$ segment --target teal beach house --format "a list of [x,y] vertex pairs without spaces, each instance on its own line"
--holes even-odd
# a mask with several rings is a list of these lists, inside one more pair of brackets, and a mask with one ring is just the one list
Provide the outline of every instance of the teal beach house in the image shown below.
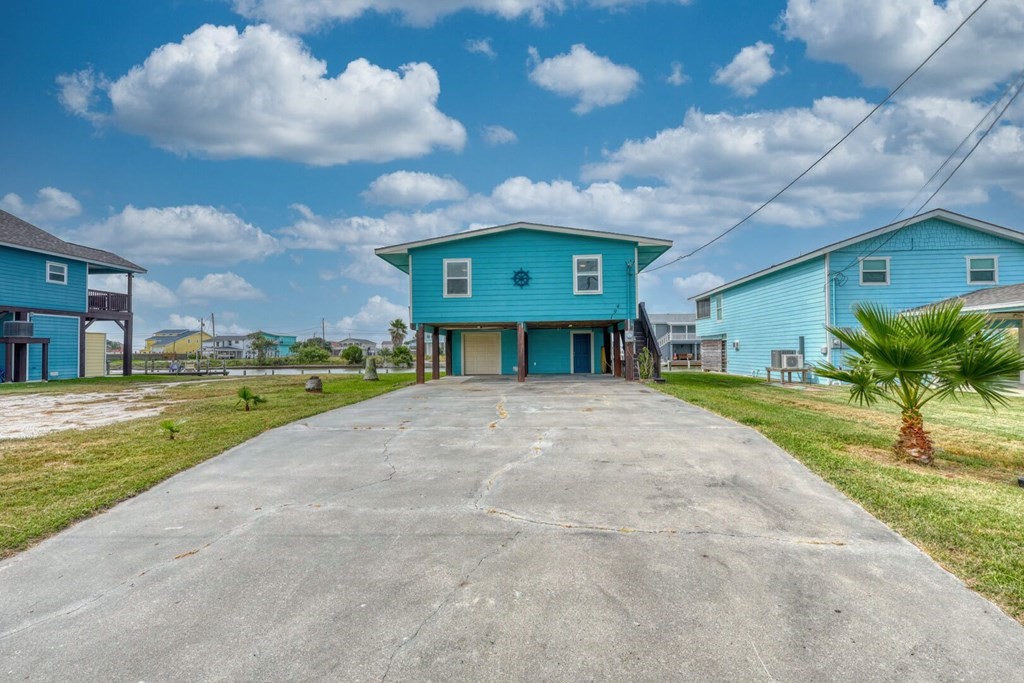
[[[6,381],[31,381],[76,378],[86,376],[86,359],[98,356],[101,369],[105,358],[105,336],[86,334],[89,326],[98,321],[113,321],[123,330],[123,374],[131,375],[132,315],[132,284],[134,275],[146,272],[143,268],[110,252],[67,242],[0,209],[0,366]],[[124,275],[125,292],[112,292],[90,289],[88,283],[89,275]]]
[[[701,338],[704,369],[758,377],[770,368],[805,368],[827,359],[840,366],[848,350],[827,332],[827,327],[857,328],[854,310],[858,304],[872,302],[897,310],[909,310],[951,298],[977,299],[977,293],[991,289],[994,295],[1008,285],[1024,284],[1024,233],[941,209],[935,210],[837,242],[697,295],[697,334]],[[995,324],[1008,328],[1020,338],[1024,302],[1008,303],[992,296],[981,299],[999,302],[986,309]]]
[[[672,246],[669,240],[606,232],[519,222],[376,249],[376,254],[410,276],[410,319],[416,332],[417,380],[423,381],[427,334],[432,336],[432,358],[438,358],[441,336],[445,341],[446,372],[451,375],[515,375],[522,382],[530,374],[610,374],[632,378],[634,374],[634,344],[644,343],[645,312],[638,296],[638,274]],[[439,377],[439,363],[433,363],[433,378]]]

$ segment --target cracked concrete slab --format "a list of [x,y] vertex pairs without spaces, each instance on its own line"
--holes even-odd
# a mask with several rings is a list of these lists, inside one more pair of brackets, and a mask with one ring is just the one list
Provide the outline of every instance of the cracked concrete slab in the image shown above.
[[999,681],[1015,679],[1024,629],[756,433],[642,386],[602,380],[516,383],[451,379],[382,396],[267,433],[0,564],[0,677],[9,680],[226,680],[479,681],[684,680]]

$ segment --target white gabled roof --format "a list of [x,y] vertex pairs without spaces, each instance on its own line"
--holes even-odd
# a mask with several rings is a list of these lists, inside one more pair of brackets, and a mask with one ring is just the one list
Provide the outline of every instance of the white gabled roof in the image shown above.
[[637,244],[640,249],[640,271],[672,246],[672,240],[619,233],[560,226],[555,226],[525,222],[517,222],[509,224],[473,230],[384,247],[377,248],[374,253],[378,256],[407,272],[408,254],[410,249],[522,229],[631,242]]
[[1008,228],[976,219],[943,209],[939,208],[855,236],[826,246],[819,249],[724,284],[689,298],[689,300],[703,299],[739,285],[761,277],[875,237],[899,230],[910,225],[937,218],[958,225],[1019,242],[1024,243],[1024,233]]

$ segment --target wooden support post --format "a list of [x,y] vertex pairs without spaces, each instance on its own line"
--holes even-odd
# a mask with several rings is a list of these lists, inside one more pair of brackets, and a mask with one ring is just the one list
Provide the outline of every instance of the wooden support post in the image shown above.
[[445,371],[447,376],[453,376],[454,372],[453,367],[453,332],[450,330],[446,330],[445,335]]
[[435,380],[440,379],[440,336],[438,328],[434,327],[432,330],[432,371],[431,378]]
[[621,354],[621,332],[617,329],[613,329],[612,335],[613,337],[613,375],[616,377],[622,377]]
[[79,360],[78,377],[81,378],[85,377],[86,353],[86,333],[88,325],[85,316],[79,318]]
[[49,342],[47,341],[41,344],[41,379],[45,382],[49,381]]
[[415,362],[416,374],[416,383],[421,384],[425,383],[425,347],[426,343],[425,336],[425,328],[423,324],[417,325],[416,334],[417,345]]
[[517,379],[518,382],[524,382],[527,376],[526,340],[526,324],[520,321],[517,325],[518,368]]
[[634,346],[633,342],[624,341],[625,351],[625,379],[628,381],[633,381],[636,379],[634,369]]
[[5,381],[13,382],[17,382],[15,366],[15,344],[9,342],[5,344],[5,364],[7,380]]
[[123,376],[131,376],[133,372],[132,363],[132,351],[133,319],[134,315],[133,310],[133,284],[134,274],[130,272],[127,276],[127,307],[129,315],[123,327],[124,333],[122,351],[122,372]]

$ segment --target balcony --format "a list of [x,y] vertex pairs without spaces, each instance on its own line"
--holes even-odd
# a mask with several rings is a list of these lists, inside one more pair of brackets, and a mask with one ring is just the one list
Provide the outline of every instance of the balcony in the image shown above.
[[109,292],[89,289],[88,292],[88,310],[92,312],[130,312],[130,301],[128,295],[124,293]]

